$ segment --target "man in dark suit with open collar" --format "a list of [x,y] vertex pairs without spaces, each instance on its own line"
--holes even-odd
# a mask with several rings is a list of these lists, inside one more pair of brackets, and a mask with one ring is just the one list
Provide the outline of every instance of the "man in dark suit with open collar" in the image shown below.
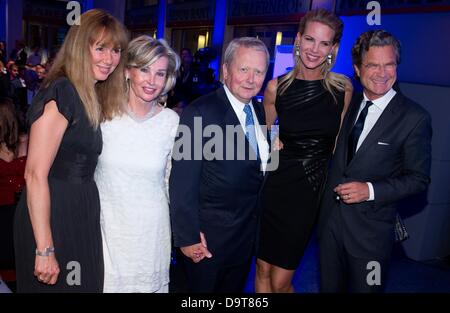
[[225,85],[216,91],[197,99],[186,108],[181,115],[179,131],[173,153],[172,169],[169,184],[172,227],[175,246],[181,248],[189,292],[242,292],[246,281],[255,244],[258,221],[258,196],[264,176],[264,168],[268,158],[268,144],[262,126],[266,124],[262,105],[251,101],[261,88],[268,68],[269,56],[266,46],[259,39],[246,37],[233,40],[228,46],[224,56],[223,74]]
[[354,97],[338,139],[322,202],[318,231],[320,250],[321,288],[322,292],[381,292],[383,288],[394,241],[395,202],[401,199],[426,189],[430,181],[429,177],[431,158],[431,123],[429,114],[420,106],[392,89],[397,77],[396,69],[400,59],[400,45],[397,39],[385,31],[378,30],[362,33],[351,50],[354,69],[364,89],[363,95]]

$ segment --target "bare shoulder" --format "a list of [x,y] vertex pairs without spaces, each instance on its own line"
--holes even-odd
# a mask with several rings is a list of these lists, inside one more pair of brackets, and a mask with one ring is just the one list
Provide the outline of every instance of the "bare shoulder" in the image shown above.
[[350,79],[346,76],[344,76],[345,82],[345,93],[350,93],[350,95],[353,91],[353,85]]
[[264,92],[264,99],[265,99],[264,103],[265,105],[269,104],[273,104],[275,100],[277,92],[278,83],[278,79],[276,77],[268,82],[267,86]]
[[274,78],[270,80],[267,85],[266,90],[267,91],[271,92],[272,93],[276,93],[276,92],[278,85],[278,78]]
[[353,86],[351,81],[348,77],[343,75],[345,87],[344,85],[344,91],[345,95],[344,98],[344,113],[346,112],[348,107],[349,107],[353,94]]

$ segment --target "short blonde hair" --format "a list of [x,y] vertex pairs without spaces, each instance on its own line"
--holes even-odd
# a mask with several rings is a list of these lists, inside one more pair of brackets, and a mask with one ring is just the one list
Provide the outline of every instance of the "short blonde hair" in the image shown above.
[[126,30],[120,22],[110,14],[98,9],[93,9],[81,14],[80,25],[72,25],[43,84],[43,88],[48,87],[51,82],[62,76],[66,76],[75,87],[81,99],[90,123],[96,128],[103,119],[110,114],[113,109],[123,102],[125,85],[124,84],[124,69],[125,57],[123,52],[118,65],[105,81],[100,81],[94,84],[95,79],[92,67],[90,47],[97,42],[101,42],[104,46],[111,46],[123,50],[127,48],[128,38]]
[[164,39],[157,40],[145,35],[142,35],[132,40],[129,44],[127,52],[127,59],[126,66],[128,69],[133,68],[139,68],[148,67],[164,55],[168,58],[168,65],[165,85],[157,100],[161,104],[165,104],[167,99],[167,93],[175,86],[179,68],[180,68],[180,58],[168,44]]

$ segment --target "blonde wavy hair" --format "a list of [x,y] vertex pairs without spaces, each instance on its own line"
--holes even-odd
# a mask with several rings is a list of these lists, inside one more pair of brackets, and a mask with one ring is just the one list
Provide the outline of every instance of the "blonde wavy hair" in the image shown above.
[[[318,22],[328,26],[334,31],[334,36],[332,44],[336,47],[331,51],[332,61],[329,65],[325,59],[321,66],[321,73],[324,78],[323,82],[325,89],[331,93],[336,102],[336,91],[344,91],[350,82],[348,78],[344,75],[331,72],[331,68],[334,66],[338,52],[339,46],[343,31],[343,23],[341,19],[331,12],[324,9],[318,9],[310,11],[303,16],[300,22],[298,32],[303,35],[308,22]],[[279,94],[283,94],[295,79],[300,72],[300,65],[301,61],[299,56],[296,55],[295,51],[297,43],[294,46],[293,56],[294,54],[294,68],[279,80]]]
[[[126,68],[130,69],[133,68],[142,68],[150,66],[160,58],[164,56],[168,58],[168,65],[165,85],[161,93],[157,98],[157,102],[165,107],[167,99],[168,93],[175,85],[181,62],[179,57],[171,47],[167,43],[164,39],[157,40],[151,37],[143,35],[132,40],[129,44],[127,52],[127,57]],[[129,96],[129,83],[127,79],[127,96]]]
[[52,81],[62,76],[66,76],[75,87],[85,109],[88,118],[92,126],[97,128],[100,122],[106,119],[113,114],[117,107],[123,103],[125,93],[124,74],[125,54],[121,53],[120,61],[117,67],[109,76],[106,80],[98,82],[94,84],[95,78],[92,69],[92,59],[90,49],[94,44],[99,43],[104,46],[109,47],[123,51],[127,48],[128,38],[127,32],[124,27],[118,20],[108,13],[102,10],[97,9],[93,9],[86,12],[81,15],[80,24],[71,26],[50,70],[43,84],[43,88],[48,87]]

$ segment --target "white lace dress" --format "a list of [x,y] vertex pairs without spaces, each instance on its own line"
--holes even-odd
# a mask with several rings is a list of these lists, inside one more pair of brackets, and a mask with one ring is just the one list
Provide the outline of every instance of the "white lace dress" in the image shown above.
[[140,119],[127,114],[102,124],[103,148],[95,173],[95,179],[99,190],[101,206],[101,224],[105,270],[104,285],[104,292],[168,292],[171,249],[171,235],[167,185],[170,162],[170,157],[179,120],[178,114],[169,109],[164,109],[155,116]]

